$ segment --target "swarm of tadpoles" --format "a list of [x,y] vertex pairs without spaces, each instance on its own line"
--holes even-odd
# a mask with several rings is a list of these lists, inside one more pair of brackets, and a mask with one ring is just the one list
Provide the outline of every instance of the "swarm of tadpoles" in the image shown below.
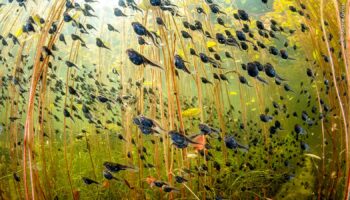
[[[206,145],[206,141],[205,136],[208,135],[212,137],[215,134],[219,134],[220,130],[209,126],[209,125],[201,123],[198,126],[200,130],[200,133],[187,136],[179,131],[175,130],[166,131],[160,127],[159,123],[152,119],[148,118],[144,116],[138,116],[133,118],[134,125],[137,125],[141,132],[146,135],[155,134],[159,134],[165,132],[169,135],[173,145],[176,147],[181,149],[186,148],[190,145],[198,150],[204,149]],[[240,148],[248,150],[248,148],[240,144],[235,140],[233,136],[227,136],[225,139],[225,143],[228,149],[233,149]]]

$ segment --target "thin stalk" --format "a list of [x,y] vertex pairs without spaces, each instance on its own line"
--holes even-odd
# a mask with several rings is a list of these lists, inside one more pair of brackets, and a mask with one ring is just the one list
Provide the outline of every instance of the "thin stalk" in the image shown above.
[[[348,139],[349,141],[348,127],[347,120],[344,109],[342,100],[340,96],[338,85],[338,82],[336,78],[335,69],[329,43],[327,39],[325,39],[325,41],[329,58],[330,64],[332,70],[332,74],[335,90],[336,88],[336,93],[341,112],[343,122],[345,129],[344,128],[345,138],[345,153],[346,169],[345,167],[346,173],[345,172],[347,179],[346,177],[345,188],[346,186],[344,200],[348,200],[350,189],[350,173],[349,152],[349,144]],[[321,16],[321,20],[322,30],[324,38],[327,38],[327,35],[324,23],[324,0],[321,0],[320,12]]]

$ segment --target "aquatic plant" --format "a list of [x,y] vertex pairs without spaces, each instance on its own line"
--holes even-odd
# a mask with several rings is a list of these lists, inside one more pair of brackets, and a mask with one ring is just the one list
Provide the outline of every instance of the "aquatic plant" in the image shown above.
[[204,199],[349,199],[350,185],[349,128],[350,103],[349,40],[350,26],[349,1],[302,0],[292,1],[283,0],[187,1],[147,0],[136,2],[132,0],[104,1],[37,0],[33,1],[11,1],[0,3],[0,199]]

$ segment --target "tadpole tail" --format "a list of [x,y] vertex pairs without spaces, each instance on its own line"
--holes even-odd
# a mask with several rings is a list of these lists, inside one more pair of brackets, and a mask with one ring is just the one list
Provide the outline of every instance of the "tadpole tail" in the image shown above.
[[266,84],[268,84],[268,82],[262,78],[258,76],[256,77],[257,79],[258,80],[263,83]]
[[147,32],[147,36],[151,38],[153,43],[156,47],[160,47],[160,43],[158,41],[159,37],[160,38],[156,33],[151,31],[152,32]]

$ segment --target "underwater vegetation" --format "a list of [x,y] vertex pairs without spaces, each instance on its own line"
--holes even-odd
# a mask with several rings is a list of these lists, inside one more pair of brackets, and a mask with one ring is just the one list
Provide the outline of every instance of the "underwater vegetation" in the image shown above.
[[0,5],[0,199],[216,199],[349,199],[350,185],[349,127],[350,119],[350,50],[350,1],[342,0],[165,0],[1,0]]

